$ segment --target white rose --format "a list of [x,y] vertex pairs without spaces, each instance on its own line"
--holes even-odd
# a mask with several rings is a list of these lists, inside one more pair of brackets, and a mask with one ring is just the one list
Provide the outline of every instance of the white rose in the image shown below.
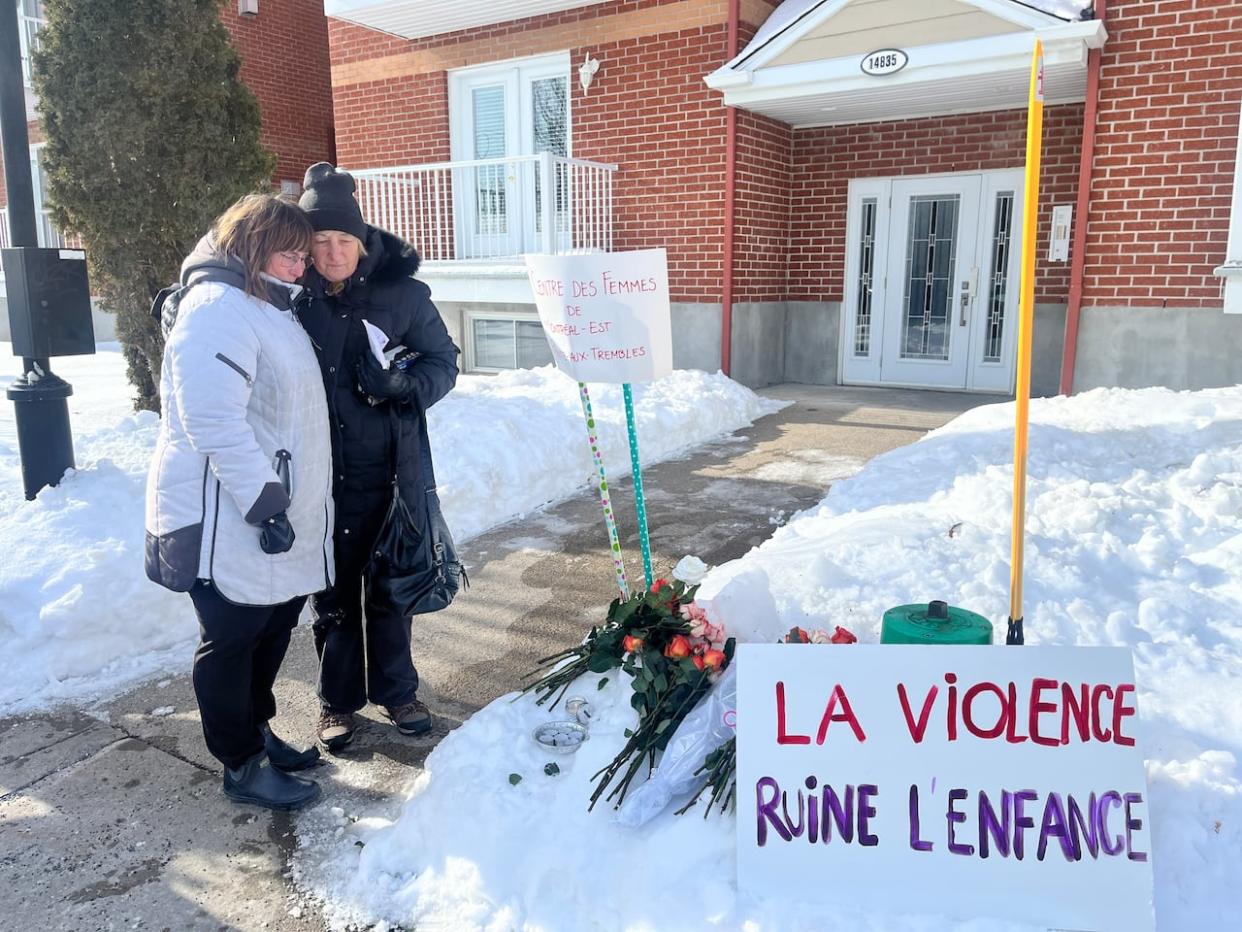
[[700,559],[692,555],[687,555],[676,565],[672,572],[674,578],[683,582],[689,586],[699,585],[710,568]]

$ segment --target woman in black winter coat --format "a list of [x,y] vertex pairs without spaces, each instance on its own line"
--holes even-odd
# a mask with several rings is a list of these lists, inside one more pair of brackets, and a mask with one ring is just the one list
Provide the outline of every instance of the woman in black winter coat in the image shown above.
[[[308,168],[300,203],[316,229],[311,249],[313,267],[305,280],[312,299],[301,320],[316,345],[330,409],[336,510],[335,543],[335,585],[313,598],[315,644],[320,658],[320,742],[333,752],[348,744],[355,731],[354,714],[370,701],[384,708],[387,716],[403,734],[422,734],[433,727],[429,710],[416,696],[419,681],[411,656],[411,619],[364,590],[364,570],[392,497],[393,471],[398,469],[400,493],[415,521],[426,527],[425,483],[420,462],[427,439],[425,412],[453,388],[458,372],[458,353],[424,283],[412,279],[420,260],[412,246],[391,234],[365,223],[354,196],[354,178],[324,162]],[[408,367],[383,369],[370,350],[364,321],[384,331],[390,349],[401,345],[419,355]]]

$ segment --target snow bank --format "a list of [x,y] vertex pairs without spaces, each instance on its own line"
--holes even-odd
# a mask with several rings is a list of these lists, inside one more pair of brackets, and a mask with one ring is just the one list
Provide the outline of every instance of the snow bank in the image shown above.
[[[160,422],[151,412],[134,415],[118,344],[102,344],[96,356],[57,360],[54,369],[75,387],[69,400],[78,469],[30,503],[24,501],[12,403],[0,406],[0,643],[0,715],[40,708],[59,701],[87,701],[104,697],[157,672],[187,670],[198,629],[189,599],[148,582],[143,571],[145,477]],[[430,421],[442,502],[451,526],[461,540],[579,490],[594,475],[576,383],[547,367],[492,376],[462,376],[454,392],[432,409]],[[642,461],[649,463],[743,426],[783,405],[761,397],[719,374],[680,370],[656,383],[634,388]],[[629,458],[620,388],[593,387],[595,413],[607,462],[615,477],[627,475]],[[5,343],[0,348],[8,374],[0,378],[0,388],[9,385],[21,368]]]
[[[1242,855],[1242,784],[1237,765],[1242,727],[1242,388],[1193,393],[1104,391],[1034,403],[1032,417],[1025,615],[1029,644],[1129,645],[1134,653],[1149,783],[1158,925],[1163,930],[1234,928],[1242,924],[1242,894],[1235,877]],[[640,831],[615,825],[606,810],[586,814],[591,775],[621,747],[623,729],[634,723],[626,684],[615,675],[601,692],[589,676],[575,689],[598,703],[590,741],[551,778],[528,733],[549,714],[529,700],[498,699],[439,744],[395,823],[363,817],[339,843],[315,813],[303,821],[299,881],[325,898],[334,924],[382,920],[409,926],[481,929],[828,929],[947,930],[973,927],[933,916],[897,917],[806,913],[779,902],[739,900],[734,889],[733,821],[666,814]],[[849,626],[865,641],[876,641],[884,608],[941,597],[1001,621],[1007,616],[1013,406],[995,405],[974,410],[913,445],[882,456],[748,555],[709,574],[701,593],[736,635],[771,642],[791,626]],[[507,782],[510,771],[524,776],[516,788]],[[982,919],[974,929],[1002,928]]]

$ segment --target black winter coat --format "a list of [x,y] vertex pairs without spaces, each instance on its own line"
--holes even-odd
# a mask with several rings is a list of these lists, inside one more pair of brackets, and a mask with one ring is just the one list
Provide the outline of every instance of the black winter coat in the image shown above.
[[[366,251],[356,271],[338,294],[328,294],[328,283],[313,269],[308,272],[306,285],[311,297],[299,316],[315,344],[324,380],[332,423],[334,483],[338,532],[350,527],[374,526],[374,510],[388,507],[394,462],[398,462],[401,494],[415,519],[425,525],[426,515],[424,489],[435,481],[422,473],[421,452],[427,443],[425,411],[452,390],[458,373],[458,351],[431,299],[429,286],[412,278],[420,263],[414,247],[386,231],[368,226]],[[363,319],[390,335],[389,348],[402,345],[421,354],[409,370],[417,381],[416,397],[408,402],[384,402],[371,407],[357,389],[356,369],[363,355],[370,352]]]

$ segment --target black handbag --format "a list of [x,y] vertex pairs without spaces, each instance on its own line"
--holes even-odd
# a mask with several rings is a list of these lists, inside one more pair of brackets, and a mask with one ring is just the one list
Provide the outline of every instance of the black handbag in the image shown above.
[[424,528],[418,527],[399,491],[400,423],[393,412],[393,497],[367,565],[368,600],[379,600],[404,616],[435,612],[447,607],[460,589],[469,585],[464,566],[460,561],[449,529],[443,517],[436,488],[424,415],[420,412],[420,447],[427,520]]

